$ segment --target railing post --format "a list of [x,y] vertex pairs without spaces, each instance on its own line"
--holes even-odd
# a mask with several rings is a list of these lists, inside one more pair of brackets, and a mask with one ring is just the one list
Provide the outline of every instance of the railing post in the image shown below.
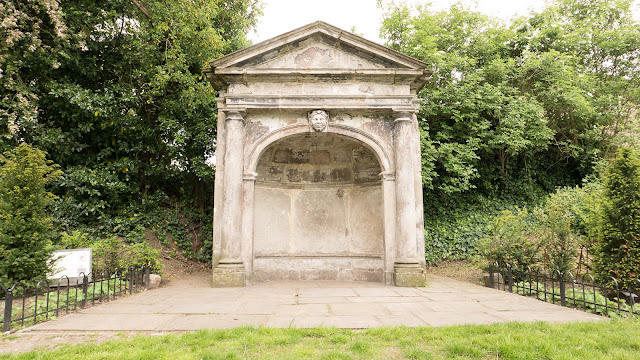
[[[59,315],[59,311],[60,293],[60,287],[61,277],[58,281],[58,285],[56,289],[56,317],[60,316]],[[68,287],[67,290],[68,292]],[[68,302],[67,303],[68,305]]]
[[83,293],[82,308],[85,308],[86,306],[86,302],[88,294],[88,277],[86,274],[82,274],[84,275],[83,278],[82,289]]
[[547,302],[547,294],[548,296],[547,289],[547,274],[545,269],[544,268],[542,269],[543,275],[543,285],[544,297],[544,301]]
[[565,288],[564,275],[563,273],[558,271],[559,281],[561,304],[562,306],[566,307],[566,299]]
[[[594,312],[597,316],[597,296],[596,298],[597,291],[595,281],[596,280],[592,277],[594,276],[589,275],[591,278],[592,282],[593,294],[593,298]],[[605,298],[606,300],[606,295]]]
[[570,271],[569,270],[569,274],[571,278],[572,294],[573,303],[573,307],[575,308],[577,307],[576,302],[576,294],[575,285],[576,281],[574,277]]
[[129,279],[130,277],[129,283],[130,281],[129,288],[130,292],[128,293],[132,294],[133,293],[134,279],[134,274],[135,268],[133,267],[131,267],[129,271]]
[[508,280],[509,292],[512,293],[513,283],[512,269],[510,265],[508,264],[507,263],[508,273]]
[[12,316],[13,291],[13,287],[7,290],[6,289],[5,304],[4,312],[3,327],[3,332],[7,332],[10,331]]

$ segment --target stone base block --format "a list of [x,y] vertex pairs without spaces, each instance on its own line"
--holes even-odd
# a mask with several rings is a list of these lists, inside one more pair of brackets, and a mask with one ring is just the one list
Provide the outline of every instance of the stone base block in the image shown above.
[[395,286],[402,287],[426,287],[426,271],[423,267],[416,263],[396,263],[394,266],[394,282]]
[[241,287],[245,286],[245,272],[244,267],[240,264],[219,264],[213,271],[213,279],[212,286],[217,288],[226,287]]
[[148,289],[155,289],[159,287],[161,283],[162,279],[160,275],[154,274],[150,274],[149,277],[149,283],[147,286]]
[[329,257],[331,256],[302,258],[278,256],[280,257],[270,257],[262,256],[254,260],[253,265],[253,280],[257,283],[278,280],[313,280],[356,281],[383,282],[383,265],[382,256],[369,258],[340,256],[342,257]]

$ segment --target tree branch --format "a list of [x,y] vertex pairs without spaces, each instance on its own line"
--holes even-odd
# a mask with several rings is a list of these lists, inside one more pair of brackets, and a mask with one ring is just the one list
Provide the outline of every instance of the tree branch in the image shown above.
[[131,1],[147,18],[151,20],[152,16],[148,9],[143,5],[136,0],[131,0]]

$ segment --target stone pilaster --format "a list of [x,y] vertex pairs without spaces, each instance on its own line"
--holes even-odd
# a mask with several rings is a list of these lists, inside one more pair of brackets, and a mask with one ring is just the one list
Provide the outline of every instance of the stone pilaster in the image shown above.
[[[218,156],[215,167],[214,200],[213,228],[212,255],[212,264],[215,269],[221,257],[222,218],[223,210],[224,164],[224,156]],[[225,139],[224,135],[225,121],[226,113],[222,110],[224,107],[224,91],[221,91],[219,96],[216,100],[218,111],[217,137],[216,150],[217,154],[224,154],[225,148]]]
[[243,203],[242,226],[242,257],[246,271],[247,278],[245,278],[245,284],[251,284],[253,280],[253,245],[254,223],[254,208],[255,186],[255,181],[258,174],[254,172],[247,172],[243,174]]
[[245,286],[245,272],[241,252],[242,230],[243,174],[243,143],[244,111],[235,109],[225,110],[225,145],[224,160],[222,232],[221,236],[220,259],[213,271],[213,287],[230,287]]
[[416,206],[415,173],[412,151],[414,150],[412,125],[414,119],[412,112],[396,111],[394,115],[394,143],[396,174],[395,178],[396,210],[396,227],[395,231],[396,253],[394,268],[394,282],[396,286],[404,286],[408,287],[425,286],[425,269],[420,264],[418,257],[419,253],[416,241],[416,225],[417,221]]
[[390,171],[379,173],[383,188],[384,226],[384,279],[385,285],[393,285],[394,269],[394,254],[396,253],[395,240],[396,219],[395,182],[395,174]]
[[413,147],[412,151],[414,158],[413,160],[415,165],[414,170],[414,176],[416,204],[416,239],[419,261],[421,265],[426,265],[425,256],[424,220],[424,206],[423,199],[422,176],[422,163],[420,139],[420,131],[416,114],[412,114],[414,135],[413,133],[412,140]]

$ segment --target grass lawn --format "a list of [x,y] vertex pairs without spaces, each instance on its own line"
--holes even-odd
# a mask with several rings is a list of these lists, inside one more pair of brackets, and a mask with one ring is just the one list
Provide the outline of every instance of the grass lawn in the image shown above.
[[439,328],[419,328],[391,327],[366,330],[346,330],[331,328],[297,329],[249,328],[238,328],[230,330],[204,330],[190,333],[155,336],[138,335],[130,339],[108,341],[98,345],[93,344],[66,346],[53,351],[31,352],[18,355],[3,355],[1,359],[243,359],[437,359],[445,358],[520,359],[640,359],[640,319],[563,324],[535,323],[512,323],[481,326],[454,326]]

